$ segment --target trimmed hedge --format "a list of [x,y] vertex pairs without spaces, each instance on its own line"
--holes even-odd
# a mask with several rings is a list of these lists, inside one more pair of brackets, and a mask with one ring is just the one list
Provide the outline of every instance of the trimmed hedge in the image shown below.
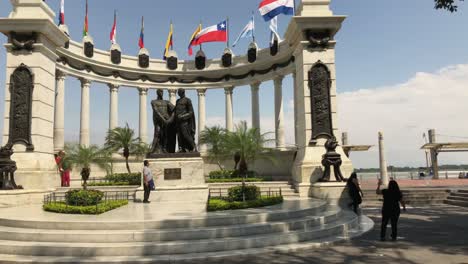
[[103,202],[93,206],[76,206],[68,205],[64,202],[56,203],[52,203],[43,205],[43,210],[50,212],[66,214],[85,214],[89,215],[94,214],[101,214],[128,204],[128,200],[118,200],[116,201],[111,201]]
[[89,183],[88,186],[95,187],[115,186],[132,186],[127,182],[95,182],[93,183]]
[[[249,186],[245,186],[244,190],[245,194],[245,199],[246,201],[257,200],[261,195],[261,193],[260,188],[254,185],[247,185]],[[228,189],[228,199],[231,201],[243,201],[243,187],[241,186],[236,186]]]
[[[211,171],[209,174],[209,178],[212,179],[222,179],[235,178],[239,178],[240,176],[238,173],[238,171],[232,170],[219,170],[215,171]],[[247,178],[253,178],[257,176],[257,173],[253,171],[248,171],[247,176]]]
[[142,178],[141,173],[116,173],[116,174],[105,176],[105,180],[110,183],[128,183],[125,185],[141,185],[141,180]]
[[[209,183],[218,183],[235,182],[241,182],[244,180],[241,178],[229,178],[225,179],[219,178],[221,179],[207,179],[206,182]],[[267,181],[270,179],[266,178],[247,178],[246,177],[245,182],[260,182]]]
[[70,205],[79,206],[93,206],[97,205],[101,201],[104,196],[104,193],[100,191],[96,190],[71,190],[66,193],[65,198],[66,204]]
[[232,201],[217,198],[213,198],[208,201],[207,211],[211,211],[232,210],[263,207],[283,203],[283,197],[279,196],[276,197],[261,197],[258,199],[244,202]]

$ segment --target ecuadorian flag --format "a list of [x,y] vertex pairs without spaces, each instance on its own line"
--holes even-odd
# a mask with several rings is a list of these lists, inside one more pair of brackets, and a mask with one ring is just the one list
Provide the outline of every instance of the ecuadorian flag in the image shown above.
[[168,55],[170,50],[174,49],[173,48],[173,26],[171,22],[170,28],[169,35],[168,35],[165,47],[165,49],[163,57],[164,60],[167,60]]

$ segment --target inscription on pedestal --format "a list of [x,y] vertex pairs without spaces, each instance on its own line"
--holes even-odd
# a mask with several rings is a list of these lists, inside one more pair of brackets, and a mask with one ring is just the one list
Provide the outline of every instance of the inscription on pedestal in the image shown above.
[[168,169],[164,169],[164,179],[167,180],[180,180],[182,179],[181,174],[181,168],[172,168]]

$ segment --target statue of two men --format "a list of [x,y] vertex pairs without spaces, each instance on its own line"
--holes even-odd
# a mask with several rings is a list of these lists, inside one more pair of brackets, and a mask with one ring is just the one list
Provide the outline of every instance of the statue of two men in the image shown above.
[[163,99],[163,90],[159,89],[157,91],[157,99],[152,101],[151,103],[153,111],[154,137],[151,152],[152,154],[171,153],[175,153],[176,145],[176,137],[177,139],[179,152],[197,152],[195,141],[196,125],[194,112],[191,100],[185,96],[185,89],[179,89],[178,92],[179,98],[177,101],[175,106],[170,102]]

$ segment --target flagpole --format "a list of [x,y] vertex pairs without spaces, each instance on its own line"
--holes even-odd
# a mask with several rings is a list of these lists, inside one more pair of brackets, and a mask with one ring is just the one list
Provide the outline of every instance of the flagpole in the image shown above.
[[[171,22],[170,26],[171,36],[172,43],[174,42],[174,38],[173,23],[171,18],[170,24]],[[173,50],[173,45],[171,43],[170,47],[170,50]]]
[[297,15],[296,14],[296,0],[293,0],[293,10],[294,8],[293,12],[293,16]]
[[[202,45],[200,42],[199,49],[201,52],[202,50]],[[200,26],[199,24],[201,31],[202,29],[202,22],[200,19]]]

